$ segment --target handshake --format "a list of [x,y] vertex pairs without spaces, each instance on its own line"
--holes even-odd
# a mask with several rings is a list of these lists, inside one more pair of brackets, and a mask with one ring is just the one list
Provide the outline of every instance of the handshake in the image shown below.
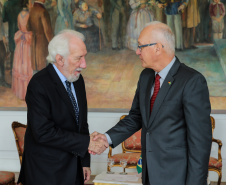
[[94,155],[98,154],[102,154],[109,146],[108,141],[106,135],[98,133],[99,132],[93,132],[90,136],[90,141],[88,149],[89,153]]

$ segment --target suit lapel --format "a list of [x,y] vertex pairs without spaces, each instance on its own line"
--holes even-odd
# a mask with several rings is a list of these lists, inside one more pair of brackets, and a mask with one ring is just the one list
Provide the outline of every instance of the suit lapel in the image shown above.
[[83,111],[81,110],[83,110],[82,95],[81,91],[82,87],[81,89],[79,81],[78,79],[77,81],[73,83],[75,89],[77,100],[78,105],[79,109],[79,130],[80,130],[82,122],[82,115]]
[[171,88],[173,87],[174,77],[173,77],[176,73],[180,65],[180,63],[178,59],[176,59],[175,63],[173,65],[167,75],[160,89],[155,101],[151,115],[149,120],[148,127],[152,126],[152,124],[162,104],[166,96],[170,89]]
[[57,91],[58,92],[60,96],[63,100],[68,108],[70,113],[71,113],[74,118],[74,119],[76,123],[76,119],[73,106],[66,90],[60,79],[57,74],[52,65],[53,64],[49,64],[48,67],[49,72],[52,78],[54,83],[55,83]]
[[147,84],[147,87],[145,95],[145,108],[146,116],[146,120],[144,120],[144,122],[147,128],[148,125],[148,121],[150,116],[150,99],[151,89],[153,85],[155,76],[154,70],[151,74]]

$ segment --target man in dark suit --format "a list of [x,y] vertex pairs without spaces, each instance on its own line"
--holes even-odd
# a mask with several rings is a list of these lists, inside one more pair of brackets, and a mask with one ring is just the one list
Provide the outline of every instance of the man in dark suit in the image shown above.
[[51,25],[50,16],[48,12],[45,8],[44,6],[45,0],[38,0],[36,1],[35,1],[33,6],[30,11],[30,15],[28,20],[27,27],[28,31],[32,31],[33,35],[32,36],[31,57],[32,69],[36,72],[42,69],[47,66],[46,59],[46,58],[48,54],[48,45],[50,41],[53,37],[53,33]]
[[14,55],[15,45],[14,36],[15,34],[18,30],[18,25],[17,21],[18,15],[22,9],[22,5],[23,1],[21,0],[6,0],[4,4],[2,14],[2,18],[3,22],[8,22],[8,39],[9,43],[10,59],[10,70],[12,73]]
[[[141,138],[142,148],[142,178],[143,184],[148,185],[207,185],[208,164],[211,145],[211,136],[212,138],[210,115],[211,110],[207,85],[205,78],[198,72],[182,63],[175,56],[175,38],[170,28],[165,24],[158,22],[153,22],[141,31],[138,41],[139,45],[136,53],[139,57],[144,68],[140,76],[132,106],[128,116],[122,120],[115,126],[106,132],[106,134],[93,133],[94,139],[99,138],[108,139],[109,144],[115,147],[137,131],[142,128],[142,134]],[[95,152],[90,151],[90,153],[95,154]]]
[[48,47],[49,51],[48,61],[52,63],[32,77],[28,86],[25,100],[27,104],[27,128],[25,136],[24,150],[20,174],[18,182],[20,182],[24,185],[81,185],[90,179],[90,155],[88,152],[88,147],[92,150],[96,150],[97,154],[102,152],[109,145],[100,140],[98,142],[90,141],[87,119],[87,104],[85,86],[83,78],[80,74],[82,69],[86,68],[86,64],[85,57],[87,53],[83,35],[73,30],[66,30],[53,38]]

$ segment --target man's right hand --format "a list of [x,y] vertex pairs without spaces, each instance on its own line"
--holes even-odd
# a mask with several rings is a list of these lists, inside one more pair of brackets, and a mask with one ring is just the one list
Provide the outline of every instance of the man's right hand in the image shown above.
[[96,155],[94,154],[100,154],[104,152],[109,146],[107,138],[104,134],[101,134],[97,132],[93,132],[90,136],[90,144],[88,149],[90,154]]

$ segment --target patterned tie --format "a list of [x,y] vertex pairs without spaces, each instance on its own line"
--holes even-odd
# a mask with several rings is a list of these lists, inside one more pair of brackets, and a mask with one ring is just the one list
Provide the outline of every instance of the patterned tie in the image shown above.
[[72,92],[71,87],[71,82],[67,81],[65,81],[66,85],[66,89],[69,97],[72,103],[75,113],[75,114],[77,125],[79,125],[79,113],[78,106]]
[[153,106],[158,93],[160,88],[160,83],[159,79],[162,78],[157,74],[156,73],[155,82],[154,91],[150,101],[150,112],[152,112]]

